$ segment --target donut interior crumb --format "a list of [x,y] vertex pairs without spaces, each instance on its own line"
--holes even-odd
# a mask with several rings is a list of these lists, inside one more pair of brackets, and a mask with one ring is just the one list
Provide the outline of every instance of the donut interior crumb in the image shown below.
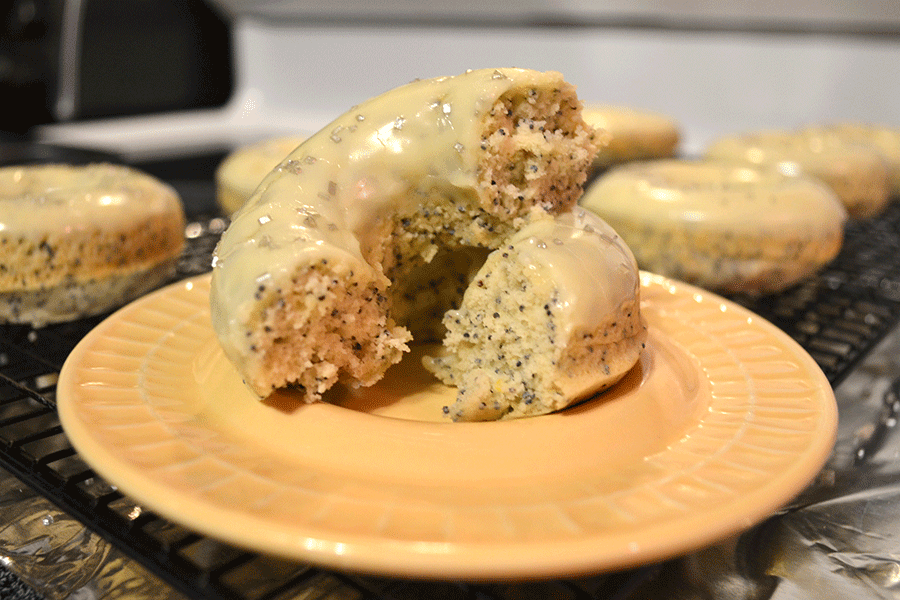
[[[452,420],[490,420],[544,414],[558,410],[572,402],[571,390],[584,381],[592,381],[591,394],[600,392],[614,383],[632,366],[640,352],[641,324],[637,305],[626,303],[595,330],[566,331],[560,315],[560,299],[554,284],[543,277],[529,278],[529,270],[513,245],[493,252],[466,292],[460,308],[447,312],[443,320],[447,333],[440,352],[423,360],[423,365],[445,384],[458,387],[457,401],[444,410]],[[598,372],[606,376],[596,383]]]
[[535,205],[553,214],[572,208],[580,196],[587,176],[587,167],[592,162],[597,150],[594,140],[594,130],[582,120],[581,107],[573,86],[567,84],[552,90],[523,89],[513,90],[500,98],[487,115],[481,145],[487,155],[481,166],[480,183],[488,193],[484,207],[489,213],[505,217],[520,216]]
[[370,262],[381,265],[392,284],[388,291],[394,316],[410,328],[417,341],[437,341],[444,335],[442,316],[448,310],[457,308],[467,287],[487,256],[487,249],[492,249],[536,216],[566,212],[576,205],[596,150],[593,129],[583,121],[574,87],[567,85],[551,90],[515,89],[502,96],[484,118],[479,173],[480,198],[476,205],[463,199],[438,196],[426,197],[413,213],[396,215],[377,238],[383,245],[369,251]]
[[268,297],[271,301],[261,315],[257,326],[248,332],[254,355],[263,362],[261,372],[265,379],[251,384],[273,389],[290,386],[303,392],[306,402],[320,401],[322,393],[342,378],[349,377],[363,385],[371,385],[382,377],[386,366],[400,361],[411,337],[405,328],[397,326],[387,314],[387,298],[378,282],[365,282],[350,272],[338,277],[329,267],[328,260],[323,260],[293,280],[289,290],[269,290],[263,282],[258,289],[260,299]]

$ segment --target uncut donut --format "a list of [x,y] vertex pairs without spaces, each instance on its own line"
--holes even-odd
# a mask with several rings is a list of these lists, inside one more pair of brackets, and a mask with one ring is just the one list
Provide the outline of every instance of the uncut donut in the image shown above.
[[555,411],[611,387],[635,365],[643,347],[646,329],[639,311],[639,276],[635,259],[627,245],[606,222],[588,211],[580,210],[535,220],[510,237],[501,247],[491,253],[467,290],[459,308],[447,312],[443,320],[448,332],[439,353],[423,359],[423,365],[446,384],[457,387],[457,401],[444,409],[452,420],[491,420],[544,414]]
[[354,385],[369,385],[380,379],[387,368],[400,360],[414,334],[420,341],[440,333],[431,319],[419,319],[419,315],[438,315],[458,301],[486,253],[538,215],[568,212],[575,205],[596,149],[591,127],[584,123],[575,89],[557,73],[514,69],[485,69],[450,77],[416,81],[361,103],[304,142],[263,181],[223,235],[214,256],[211,297],[213,324],[223,349],[251,389],[262,397],[283,386],[295,387],[306,401],[315,401],[339,379]]
[[171,187],[145,173],[127,167],[108,164],[80,166],[51,164],[0,168],[0,321],[14,323],[28,323],[38,326],[102,313],[119,306],[156,287],[172,275],[184,244],[185,218],[180,198]]
[[704,156],[711,159],[737,160],[759,166],[773,166],[789,174],[804,173],[819,179],[832,188],[852,217],[863,218],[879,214],[887,204],[890,194],[889,170],[882,154],[868,145],[849,142],[845,137],[821,131],[805,130],[789,131],[765,130],[720,138],[708,147]]
[[247,201],[260,183],[289,153],[303,142],[306,137],[298,136],[285,136],[266,139],[236,149],[226,156],[215,172],[216,196],[218,204],[227,215],[233,214]]
[[602,217],[623,237],[634,253],[641,268],[720,292],[765,293],[780,291],[811,275],[836,256],[841,247],[847,212],[833,192],[820,181],[804,176],[787,176],[776,169],[714,161],[669,159],[634,163],[615,168],[594,182],[580,201],[581,205]]
[[601,169],[625,162],[648,159],[673,157],[681,140],[678,122],[665,115],[651,111],[622,106],[606,105],[586,105],[583,112],[584,119],[597,130],[598,151],[593,162],[593,169]]
[[844,137],[854,143],[871,146],[882,154],[888,166],[891,191],[892,196],[900,199],[900,128],[894,128],[883,125],[851,122],[845,122],[806,128],[814,135],[835,134]]

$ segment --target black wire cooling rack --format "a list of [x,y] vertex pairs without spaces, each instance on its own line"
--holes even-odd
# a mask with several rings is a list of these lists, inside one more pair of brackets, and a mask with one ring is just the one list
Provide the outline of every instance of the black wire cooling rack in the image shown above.
[[894,201],[879,218],[850,222],[846,230],[844,244],[838,257],[817,275],[800,285],[779,294],[756,298],[738,297],[732,298],[772,322],[800,343],[818,363],[834,387],[852,372],[853,368],[894,326],[900,318],[900,202]]
[[[431,598],[488,600],[527,597],[606,600],[625,597],[629,588],[652,574],[652,567],[594,578],[530,584],[527,593],[519,586],[393,580],[348,575],[254,554],[210,540],[145,511],[135,516],[135,505],[94,473],[69,444],[57,418],[55,408],[56,379],[63,363],[75,344],[102,319],[98,317],[39,329],[22,326],[0,326],[0,465],[186,597],[220,600],[272,600],[297,597],[372,598],[390,599]],[[848,226],[844,247],[838,258],[814,278],[781,294],[756,298],[738,297],[733,299],[776,324],[802,345],[816,360],[832,384],[837,385],[900,320],[900,203],[895,203],[878,219],[854,222]],[[195,219],[186,229],[188,246],[179,267],[179,278],[207,272],[213,247],[227,224],[221,217]]]

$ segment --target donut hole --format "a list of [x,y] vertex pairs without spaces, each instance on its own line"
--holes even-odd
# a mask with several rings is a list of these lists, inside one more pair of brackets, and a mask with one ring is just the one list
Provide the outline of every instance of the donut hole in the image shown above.
[[408,262],[405,274],[395,273],[395,279],[389,291],[392,302],[393,315],[397,322],[408,329],[416,342],[429,343],[439,342],[447,333],[442,320],[448,311],[459,308],[464,294],[489,253],[489,249],[465,246],[459,248],[440,251],[428,262],[421,257]]
[[483,264],[492,246],[496,245],[495,236],[513,231],[510,223],[494,223],[494,219],[479,209],[469,207],[462,203],[447,205],[445,198],[443,204],[425,203],[412,213],[398,214],[381,223],[379,234],[373,237],[381,243],[364,251],[367,261],[382,272],[391,283],[387,290],[392,318],[399,324],[409,329],[417,343],[440,341],[444,333],[442,321],[444,313],[458,306],[475,273]]
[[519,216],[536,205],[549,212],[556,213],[571,207],[580,195],[590,165],[596,152],[593,129],[585,123],[580,114],[581,105],[572,86],[566,86],[552,90],[516,89],[500,97],[485,119],[481,148],[486,151],[479,176],[482,188],[487,191],[486,210],[492,214],[504,216]]

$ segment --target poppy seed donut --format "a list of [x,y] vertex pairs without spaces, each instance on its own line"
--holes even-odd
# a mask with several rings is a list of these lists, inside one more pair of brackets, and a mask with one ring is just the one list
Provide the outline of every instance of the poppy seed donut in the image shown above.
[[108,164],[84,165],[46,164],[0,167],[0,321],[39,326],[103,313],[119,306],[158,286],[172,276],[184,244],[185,217],[180,198],[170,186],[145,173],[123,166]]
[[583,112],[585,120],[597,130],[598,151],[593,163],[594,170],[600,170],[631,161],[665,158],[670,158],[676,154],[681,136],[679,125],[674,119],[666,115],[647,110],[625,106],[605,105],[587,105]]
[[442,335],[441,316],[456,307],[487,254],[529,223],[573,211],[596,151],[593,129],[583,121],[575,88],[556,73],[514,69],[484,69],[457,76],[415,81],[360,104],[308,139],[267,176],[224,233],[214,256],[211,297],[213,324],[223,348],[250,388],[261,397],[285,385],[300,391],[304,401],[313,402],[338,381],[365,386],[373,383],[408,350],[408,341],[435,341]]
[[551,413],[596,394],[618,382],[636,364],[644,345],[646,327],[640,313],[640,280],[635,258],[623,239],[603,220],[584,209],[536,219],[511,236],[489,256],[466,291],[459,308],[448,311],[443,319],[447,332],[440,349],[422,363],[443,382],[457,388],[457,401],[444,409],[449,418],[460,421],[477,421],[516,418]]
[[854,143],[869,146],[882,154],[889,168],[891,187],[891,195],[895,198],[900,198],[900,128],[877,124],[853,122],[843,122],[809,127],[805,129],[815,135],[827,134],[840,136]]
[[890,172],[883,154],[869,145],[852,141],[841,135],[821,129],[803,129],[794,131],[776,130],[763,130],[721,137],[708,146],[704,154],[705,159],[739,161],[752,165],[774,167],[788,174],[804,174],[819,179],[831,188],[844,205],[852,218],[868,218],[880,214],[887,205],[890,198]]
[[632,163],[614,168],[594,182],[580,201],[581,205],[602,217],[625,239],[634,253],[641,268],[720,292],[761,294],[781,291],[812,275],[836,256],[842,245],[847,211],[831,189],[819,180],[803,175],[788,176],[773,167],[756,167],[749,164],[707,160],[667,159]]

